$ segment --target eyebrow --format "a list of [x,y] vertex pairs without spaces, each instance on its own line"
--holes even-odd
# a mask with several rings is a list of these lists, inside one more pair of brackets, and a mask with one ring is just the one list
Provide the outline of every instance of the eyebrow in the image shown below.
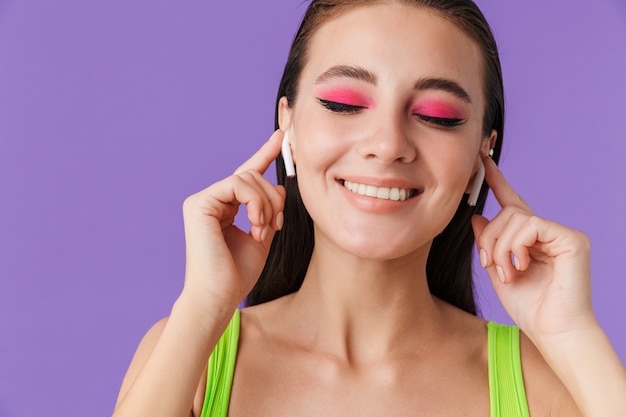
[[[371,72],[361,67],[357,67],[345,65],[338,65],[330,68],[320,75],[315,82],[317,84],[326,82],[340,78],[351,78],[375,85],[377,84],[377,76]],[[414,90],[439,90],[447,92],[468,103],[472,102],[470,97],[466,90],[462,88],[460,84],[452,80],[444,78],[433,78],[429,77],[420,79],[414,84]]]
[[468,103],[472,102],[470,97],[466,90],[462,88],[460,84],[452,80],[447,79],[443,78],[424,78],[417,81],[414,86],[414,90],[438,90],[445,91]]
[[351,78],[366,82],[367,83],[376,85],[377,81],[377,77],[369,71],[363,68],[344,65],[337,66],[334,66],[323,73],[316,79],[316,84],[325,82],[339,78]]

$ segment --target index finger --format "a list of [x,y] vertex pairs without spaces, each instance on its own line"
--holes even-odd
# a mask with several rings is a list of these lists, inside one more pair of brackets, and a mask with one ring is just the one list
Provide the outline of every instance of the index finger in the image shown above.
[[251,157],[235,170],[234,174],[236,175],[246,171],[253,170],[258,172],[264,174],[271,164],[280,153],[283,134],[280,130],[276,130],[267,142]]
[[512,206],[518,207],[533,214],[533,210],[529,206],[507,181],[502,173],[498,168],[495,163],[489,156],[484,159],[485,171],[485,179],[501,207]]

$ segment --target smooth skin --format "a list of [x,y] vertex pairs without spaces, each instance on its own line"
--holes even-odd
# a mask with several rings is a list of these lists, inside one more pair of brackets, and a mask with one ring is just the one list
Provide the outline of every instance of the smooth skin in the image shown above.
[[[280,151],[282,135],[278,130],[262,148],[229,177],[188,198],[183,205],[186,246],[186,272],[184,289],[173,307],[170,317],[155,324],[142,340],[123,382],[114,415],[189,416],[193,406],[194,415],[199,415],[204,395],[204,384],[199,388],[197,382],[204,378],[208,357],[225,329],[237,306],[253,286],[262,269],[274,232],[280,228],[285,189],[270,184],[262,175]],[[246,205],[249,220],[252,225],[251,233],[246,233],[233,224],[240,204]]]
[[[584,234],[536,216],[528,205],[513,189],[491,159],[486,158],[486,179],[503,210],[490,222],[482,216],[474,216],[473,225],[482,264],[486,267],[496,292],[512,319],[535,345],[574,398],[584,416],[618,416],[626,414],[626,371],[604,332],[597,322],[592,310],[590,276],[590,242]],[[511,253],[515,259],[511,263]]]
[[[505,308],[522,330],[522,364],[531,416],[618,416],[626,407],[626,372],[591,311],[588,239],[581,233],[535,216],[486,155],[497,136],[483,137],[481,124],[484,105],[478,49],[455,25],[428,10],[388,4],[355,8],[319,28],[312,40],[296,103],[280,102],[279,123],[282,131],[289,131],[303,199],[315,223],[316,246],[302,288],[292,295],[242,310],[241,335],[229,412],[229,416],[330,416],[489,415],[486,322],[438,300],[427,289],[425,266],[432,239],[449,221],[484,157],[487,181],[503,209],[492,221],[477,215],[472,221],[483,263]],[[183,210],[187,251],[185,285],[168,318],[156,324],[142,340],[121,388],[114,416],[199,416],[203,402],[207,360],[238,304],[253,286],[265,262],[272,237],[283,223],[284,188],[270,184],[262,176],[280,151],[283,133],[279,130],[231,176],[186,199]],[[421,190],[418,196],[390,210],[388,204],[348,194],[338,180],[351,177],[381,185],[410,185]],[[433,98],[461,108],[468,120],[453,129],[441,128],[408,111],[415,101]],[[351,88],[369,97],[375,105],[351,114],[341,114],[322,107],[316,97],[321,87]],[[414,84],[425,76],[452,79],[468,92],[470,103],[438,90],[415,91]],[[335,65],[359,66],[375,76],[375,83],[343,76],[319,81],[319,76]],[[244,204],[252,227],[248,234],[233,225],[236,210]]]

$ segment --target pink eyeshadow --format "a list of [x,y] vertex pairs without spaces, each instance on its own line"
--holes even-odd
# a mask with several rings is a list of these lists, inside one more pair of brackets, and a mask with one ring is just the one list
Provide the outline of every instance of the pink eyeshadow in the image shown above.
[[371,108],[373,104],[372,100],[365,96],[353,90],[347,89],[330,89],[322,91],[319,95],[320,99],[344,104],[363,107]]
[[439,118],[462,119],[466,119],[465,113],[458,109],[454,106],[444,102],[433,100],[422,100],[412,106],[411,111],[412,113]]

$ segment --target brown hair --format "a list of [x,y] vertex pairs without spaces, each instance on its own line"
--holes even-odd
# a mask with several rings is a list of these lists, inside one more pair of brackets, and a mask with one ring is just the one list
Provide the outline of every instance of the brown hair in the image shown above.
[[[278,91],[276,106],[275,128],[278,128],[278,101],[285,95],[291,107],[296,102],[300,76],[307,59],[308,46],[315,31],[327,21],[352,8],[365,5],[393,2],[432,9],[455,24],[476,42],[482,52],[484,72],[483,77],[486,106],[483,121],[483,136],[488,137],[494,129],[498,134],[493,157],[498,162],[502,144],[504,121],[504,97],[501,68],[496,43],[490,28],[483,15],[472,0],[312,0],[292,44]],[[297,291],[300,287],[307,271],[314,245],[313,223],[301,199],[296,180],[286,178],[283,162],[279,155],[276,162],[278,182],[286,187],[287,195],[284,208],[285,222],[282,230],[275,235],[265,267],[257,283],[246,299],[248,305],[260,304]],[[435,296],[472,314],[476,314],[472,277],[471,262],[474,238],[470,220],[472,215],[482,213],[489,188],[484,183],[476,207],[468,206],[465,197],[461,202],[453,218],[441,234],[434,239],[428,258],[426,271],[430,291]]]

